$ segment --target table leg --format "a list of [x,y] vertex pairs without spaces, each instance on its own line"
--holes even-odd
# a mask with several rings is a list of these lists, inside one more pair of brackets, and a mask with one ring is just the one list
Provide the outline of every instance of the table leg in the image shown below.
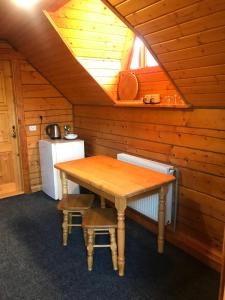
[[59,200],[61,200],[66,197],[68,197],[68,183],[67,178],[65,172],[61,171],[60,172],[61,184],[62,194]]
[[159,199],[159,203],[158,222],[158,253],[163,253],[164,251],[164,242],[165,224],[165,213],[166,201],[167,187],[163,186],[160,188]]
[[125,210],[127,205],[126,204],[126,198],[116,197],[115,202],[115,206],[117,210],[118,226],[117,233],[118,253],[118,264],[119,274],[120,276],[124,276],[125,262],[125,254],[124,256],[125,250]]

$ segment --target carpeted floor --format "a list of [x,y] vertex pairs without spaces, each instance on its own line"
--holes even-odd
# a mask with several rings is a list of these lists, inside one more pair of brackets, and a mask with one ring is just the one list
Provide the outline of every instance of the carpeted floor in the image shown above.
[[167,243],[164,255],[158,255],[156,248],[156,237],[132,221],[126,220],[126,274],[124,278],[120,278],[112,269],[111,260],[109,249],[96,249],[94,259],[94,268],[93,272],[88,272],[86,264],[86,256],[81,229],[75,228],[70,239],[68,247],[63,247],[61,241],[61,226],[62,216],[56,209],[56,202],[40,192],[29,195],[24,195],[10,198],[0,201],[0,300],[10,300],[59,300],[63,299],[78,300],[121,300],[143,300],[147,299],[156,300],[217,300],[219,285],[219,274],[210,269],[178,249]]

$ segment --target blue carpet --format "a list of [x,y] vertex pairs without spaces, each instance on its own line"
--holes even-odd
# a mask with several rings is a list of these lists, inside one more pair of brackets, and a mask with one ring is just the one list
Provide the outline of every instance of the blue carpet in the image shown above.
[[63,299],[90,300],[122,299],[129,300],[217,300],[219,285],[219,274],[183,252],[167,243],[164,255],[158,255],[156,247],[156,237],[131,220],[126,220],[126,272],[125,277],[121,278],[113,271],[109,249],[96,249],[94,257],[94,268],[92,272],[88,272],[86,262],[86,253],[80,228],[75,228],[70,238],[68,247],[63,247],[61,240],[61,229],[62,215],[56,209],[57,202],[52,200],[43,193],[39,192],[31,195],[23,195],[10,198],[0,201],[0,300],[34,300],[59,300]]

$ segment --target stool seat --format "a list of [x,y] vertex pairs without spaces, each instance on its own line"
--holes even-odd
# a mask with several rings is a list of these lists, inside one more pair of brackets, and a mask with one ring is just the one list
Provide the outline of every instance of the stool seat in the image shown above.
[[63,222],[62,226],[63,230],[63,245],[67,247],[68,234],[70,234],[72,230],[72,227],[79,226],[81,226],[81,223],[74,223],[73,220],[76,217],[82,217],[87,210],[91,207],[94,200],[94,195],[92,194],[67,194],[69,195],[64,195],[63,199],[59,202],[57,207],[59,211],[60,210],[63,211]]
[[[105,247],[111,247],[113,267],[117,271],[117,247],[116,238],[117,218],[117,214],[115,209],[111,208],[89,208],[83,217],[82,226],[83,226],[86,248],[87,246],[87,258],[88,270],[92,272],[93,264],[93,256],[94,248]],[[110,244],[95,244],[95,234],[109,234],[110,238]]]
[[115,209],[111,208],[103,209],[105,208],[92,208],[88,209],[84,217],[83,218],[82,226],[86,227],[87,228],[116,228],[117,226],[117,214]]
[[66,210],[70,211],[81,210],[90,208],[94,200],[94,195],[92,194],[69,194],[68,196],[64,198],[60,201],[59,202],[58,207],[57,205],[58,210]]

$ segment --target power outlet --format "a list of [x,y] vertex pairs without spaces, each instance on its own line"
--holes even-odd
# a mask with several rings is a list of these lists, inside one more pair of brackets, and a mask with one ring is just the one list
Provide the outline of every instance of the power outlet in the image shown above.
[[37,126],[35,125],[30,125],[29,127],[29,131],[36,131],[37,130]]

